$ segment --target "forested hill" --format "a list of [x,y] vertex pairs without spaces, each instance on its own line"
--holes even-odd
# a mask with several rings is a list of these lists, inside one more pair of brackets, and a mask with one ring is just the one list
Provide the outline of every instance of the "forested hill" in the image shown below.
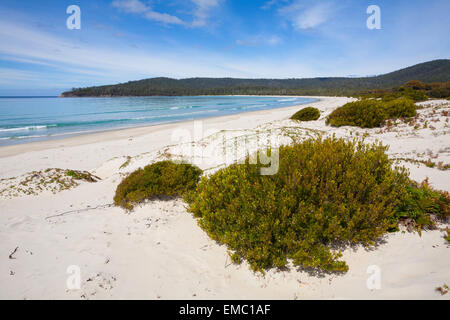
[[186,79],[154,78],[118,84],[83,88],[75,88],[71,91],[65,92],[60,96],[67,97],[121,96],[178,96],[201,95],[331,95],[348,95],[357,93],[365,90],[382,89],[400,86],[409,80],[419,80],[426,83],[435,82],[445,82],[450,81],[450,59],[442,59],[419,64],[403,69],[379,76],[354,78],[335,77],[321,78],[287,79],[248,79],[226,78],[190,78]]

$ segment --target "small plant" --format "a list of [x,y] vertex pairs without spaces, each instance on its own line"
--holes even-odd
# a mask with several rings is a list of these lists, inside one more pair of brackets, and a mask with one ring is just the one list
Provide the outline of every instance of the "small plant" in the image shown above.
[[425,227],[431,227],[435,224],[429,215],[434,215],[443,220],[447,219],[450,215],[450,195],[446,192],[437,191],[431,188],[427,179],[419,184],[411,181],[409,185],[407,186],[399,204],[396,208],[396,213],[394,216],[393,223],[396,224],[398,220],[412,219],[415,225],[419,230]]
[[428,161],[424,161],[424,163],[427,167],[432,168],[433,168],[437,165],[430,159],[426,160]]
[[450,164],[444,164],[441,160],[437,165],[438,169],[441,170],[446,171],[444,170],[449,170],[450,168]]
[[114,199],[114,204],[129,210],[133,209],[134,205],[148,199],[160,196],[181,196],[185,193],[194,189],[200,178],[202,170],[195,166],[188,164],[180,164],[170,161],[161,161],[147,166],[143,169],[139,169],[135,171],[128,176],[118,185]]
[[132,157],[128,156],[127,155],[126,160],[119,168],[119,169],[123,169],[127,167],[130,163],[131,162],[131,158]]
[[302,109],[294,114],[290,119],[294,120],[303,121],[313,121],[319,119],[320,115],[320,111],[316,108],[312,107],[307,107],[303,109]]
[[447,294],[449,290],[450,290],[448,285],[444,283],[443,286],[437,287],[436,290],[437,291],[442,295],[443,295]]
[[67,176],[71,177],[76,180],[83,180],[89,182],[96,182],[101,179],[100,178],[96,176],[95,176],[90,173],[86,171],[71,170],[67,170],[66,173]]

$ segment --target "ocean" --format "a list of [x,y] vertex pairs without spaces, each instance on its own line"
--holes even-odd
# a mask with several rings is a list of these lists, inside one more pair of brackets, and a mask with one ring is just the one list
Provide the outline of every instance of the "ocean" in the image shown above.
[[72,135],[115,129],[167,123],[236,114],[245,112],[277,108],[313,102],[315,98],[286,97],[222,96],[187,96],[182,97],[125,97],[103,98],[69,98],[47,97],[0,97],[0,146],[65,137]]

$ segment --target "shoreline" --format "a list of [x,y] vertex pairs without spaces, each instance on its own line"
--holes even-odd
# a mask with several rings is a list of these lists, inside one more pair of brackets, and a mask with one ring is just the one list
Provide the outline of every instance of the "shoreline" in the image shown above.
[[[20,154],[25,147],[29,151],[37,151],[59,147],[68,147],[77,146],[83,144],[95,143],[99,141],[108,141],[116,139],[125,138],[128,136],[138,136],[148,134],[159,129],[173,129],[178,126],[182,126],[195,121],[206,121],[223,120],[225,121],[232,120],[239,116],[255,114],[262,114],[267,111],[276,110],[283,111],[320,102],[325,98],[335,98],[324,96],[276,96],[242,95],[235,95],[233,96],[264,97],[309,98],[318,100],[302,104],[285,107],[279,107],[268,109],[242,112],[229,115],[216,116],[200,118],[188,120],[183,120],[166,123],[152,124],[144,124],[131,127],[107,129],[91,132],[86,132],[70,134],[60,137],[55,137],[45,140],[20,143],[9,145],[0,146],[0,158],[8,157]],[[229,97],[234,95],[225,95]]]

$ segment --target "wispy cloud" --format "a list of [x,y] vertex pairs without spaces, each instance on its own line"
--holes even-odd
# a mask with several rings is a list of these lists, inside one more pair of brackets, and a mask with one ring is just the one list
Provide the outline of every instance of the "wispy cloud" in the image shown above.
[[[66,38],[49,34],[46,32],[10,21],[0,20],[0,60],[32,65],[46,71],[38,71],[31,73],[23,73],[18,67],[0,71],[0,78],[10,80],[1,84],[5,85],[8,83],[11,87],[15,83],[19,86],[21,81],[41,81],[45,79],[49,80],[48,73],[58,74],[52,83],[66,83],[67,79],[73,86],[92,85],[96,83],[111,83],[155,76],[167,76],[176,78],[194,76],[209,76],[213,74],[220,76],[235,76],[239,77],[252,76],[252,73],[247,71],[246,62],[228,58],[209,52],[183,49],[170,52],[166,50],[154,50],[150,52],[143,49],[129,47],[119,52],[103,46],[81,42],[75,44],[72,38]],[[17,70],[16,77],[9,76]],[[115,42],[112,46],[118,46]],[[89,79],[84,75],[90,75]]]
[[0,68],[0,84],[8,84],[13,83],[19,81],[36,81],[40,79],[40,75],[38,73],[9,68]]
[[139,0],[114,0],[112,3],[113,6],[122,10],[129,13],[138,13],[136,14],[142,13],[142,14],[147,12],[150,8]]
[[[246,78],[277,77],[293,77],[312,75],[313,69],[308,66],[308,61],[298,64],[298,59],[273,61],[269,58],[253,56],[250,60],[244,56],[229,56],[223,53],[185,48],[178,50],[157,49],[149,51],[142,48],[132,48],[123,46],[121,51],[113,50],[121,39],[116,37],[109,47],[95,43],[74,41],[72,37],[64,37],[50,34],[44,31],[1,19],[0,24],[0,61],[11,61],[22,64],[20,67],[9,66],[9,70],[1,70],[0,75],[3,88],[23,87],[25,83],[33,83],[32,87],[53,87],[65,88],[123,82],[132,79],[140,79],[157,76],[164,76],[177,78],[192,77],[242,77]],[[275,36],[266,38],[269,43],[276,43],[282,41]],[[22,72],[29,69],[29,73]],[[25,65],[34,66],[30,68]]]
[[[449,10],[449,0],[431,0],[433,4],[417,1],[414,6],[405,3],[401,5],[385,4],[383,15],[385,30],[371,31],[365,27],[366,6],[358,0],[288,0],[266,1],[271,11],[261,11],[262,1],[243,6],[226,5],[223,0],[106,0],[115,5],[107,8],[91,8],[87,5],[83,7],[83,16],[92,18],[98,12],[98,21],[86,20],[82,30],[67,30],[61,17],[55,19],[45,6],[38,13],[31,10],[6,10],[0,7],[0,69],[0,94],[11,88],[65,88],[115,83],[157,76],[180,78],[189,77],[217,77],[282,78],[379,74],[424,61],[449,56],[449,44],[443,40],[450,23],[445,15]],[[132,23],[136,17],[152,22],[151,30],[162,29],[161,33],[150,33],[139,24]],[[418,20],[423,21],[422,27],[411,34]],[[121,12],[121,23],[117,23],[117,10]],[[38,27],[42,22],[56,27]],[[227,23],[216,23],[216,17]],[[203,32],[213,27],[215,32]],[[255,11],[248,15],[249,6]],[[278,25],[281,19],[285,25]],[[168,25],[174,28],[163,28]]]
[[270,9],[271,7],[277,3],[277,0],[268,0],[270,1],[266,1],[261,7],[261,9],[266,10]]
[[194,19],[192,23],[193,28],[194,27],[200,27],[205,26],[210,16],[212,10],[219,6],[220,3],[219,0],[191,0],[196,7],[194,11]]
[[181,19],[175,16],[165,13],[160,13],[155,11],[149,10],[149,11],[145,13],[145,17],[150,20],[152,20],[160,22],[167,24],[174,24],[183,25],[184,23]]
[[112,3],[113,7],[115,7],[125,12],[130,13],[139,14],[143,16],[147,19],[159,22],[165,24],[176,24],[181,25],[185,23],[182,20],[176,16],[165,13],[162,13],[155,11],[149,6],[138,0],[114,0]]
[[206,26],[212,11],[220,5],[220,0],[189,0],[195,8],[191,11],[192,21],[190,22],[183,20],[177,16],[168,13],[155,11],[151,6],[146,4],[139,0],[114,0],[112,3],[113,7],[128,13],[138,14],[141,15],[147,19],[169,25],[183,25],[187,27],[201,27]]
[[301,1],[297,0],[290,4],[282,7],[278,9],[278,12],[290,22],[294,28],[299,31],[315,28],[326,22],[330,18],[333,8],[332,3],[328,2],[321,2],[321,3],[305,1]]
[[240,39],[236,40],[236,44],[240,46],[245,46],[252,47],[268,45],[273,46],[277,45],[283,42],[283,41],[279,36],[275,35],[269,35],[271,36],[263,35],[259,35],[245,40]]
[[268,10],[277,5],[281,3],[286,3],[290,1],[288,0],[267,0],[260,8],[263,10]]

